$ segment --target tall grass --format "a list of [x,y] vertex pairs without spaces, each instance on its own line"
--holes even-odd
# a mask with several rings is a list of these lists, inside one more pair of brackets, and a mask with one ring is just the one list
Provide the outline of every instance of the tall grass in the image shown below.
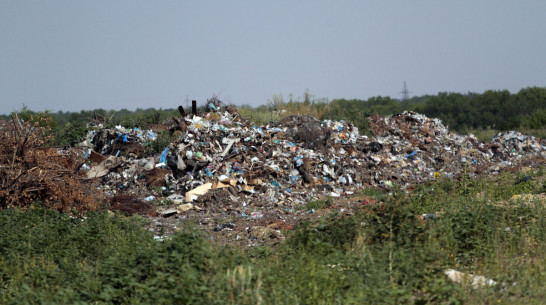
[[321,119],[328,118],[328,114],[330,110],[330,105],[328,100],[324,98],[317,98],[306,91],[303,97],[298,97],[294,98],[291,94],[287,102],[282,94],[276,94],[268,101],[266,106],[260,106],[255,108],[251,107],[240,107],[238,110],[241,115],[256,123],[257,124],[264,125],[274,120],[278,120],[288,116],[297,115],[303,115],[312,116]]
[[[489,128],[484,129],[470,129],[462,131],[462,133],[467,134],[474,134],[480,142],[490,143],[492,137],[502,131],[497,130]],[[529,129],[529,128],[522,127],[517,130],[521,133],[543,139],[546,138],[546,128]]]
[[[111,304],[370,304],[543,304],[546,294],[543,284],[546,280],[546,206],[539,194],[545,191],[545,173],[541,168],[524,174],[507,174],[491,179],[474,180],[467,184],[446,180],[422,186],[409,195],[397,192],[391,195],[373,190],[364,190],[365,195],[385,204],[355,206],[353,216],[340,216],[336,213],[302,225],[287,234],[289,238],[279,246],[242,249],[217,245],[190,227],[177,233],[169,240],[159,242],[143,229],[141,218],[126,218],[101,212],[92,213],[81,219],[38,208],[0,211],[0,296],[0,304],[28,304],[43,303],[66,304],[84,303]],[[449,268],[485,276],[496,281],[498,285],[476,289],[449,281],[442,271]],[[436,213],[436,218],[423,219],[422,213]],[[525,197],[512,198],[515,194],[529,194]],[[520,179],[522,175],[532,176],[524,182]]]

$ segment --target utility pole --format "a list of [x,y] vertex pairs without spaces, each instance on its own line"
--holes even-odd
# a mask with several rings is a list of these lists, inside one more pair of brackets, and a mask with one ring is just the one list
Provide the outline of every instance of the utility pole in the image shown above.
[[404,101],[408,99],[409,99],[409,91],[406,84],[406,81],[404,81],[403,88],[401,92],[400,92],[402,95],[402,101]]

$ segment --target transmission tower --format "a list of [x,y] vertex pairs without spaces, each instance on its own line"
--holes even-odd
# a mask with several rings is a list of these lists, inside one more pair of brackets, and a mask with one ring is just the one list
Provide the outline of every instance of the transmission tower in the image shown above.
[[404,81],[404,83],[402,91],[400,92],[402,95],[402,101],[409,99],[409,91],[406,84],[406,81]]

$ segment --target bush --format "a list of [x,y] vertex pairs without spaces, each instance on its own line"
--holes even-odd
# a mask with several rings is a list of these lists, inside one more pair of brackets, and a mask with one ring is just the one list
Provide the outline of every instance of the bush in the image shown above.
[[41,201],[43,205],[53,209],[78,212],[97,209],[101,206],[102,200],[101,193],[88,187],[76,172],[81,160],[73,153],[60,154],[56,149],[47,145],[46,129],[14,119],[0,129],[0,165],[3,169],[0,173],[0,208],[13,207],[17,206],[22,207],[30,205],[33,201]]
[[[0,265],[0,304],[48,303],[63,304],[86,303],[110,304],[114,303],[281,304],[360,304],[365,303],[459,304],[508,303],[542,304],[545,275],[546,208],[540,203],[520,203],[509,201],[512,192],[538,193],[543,186],[543,169],[525,173],[534,179],[518,184],[523,174],[515,175],[506,174],[491,180],[478,180],[465,186],[445,179],[419,188],[409,195],[395,192],[394,196],[365,189],[368,196],[381,197],[382,203],[371,205],[353,205],[353,216],[340,216],[334,210],[330,215],[301,225],[288,234],[286,242],[273,247],[261,247],[245,249],[218,246],[190,227],[185,227],[165,241],[154,240],[152,233],[143,230],[143,218],[127,218],[102,212],[92,212],[79,219],[35,205],[27,209],[4,209],[0,213]],[[451,268],[492,278],[500,284],[475,290],[449,281],[443,271]],[[435,218],[422,219],[421,212],[438,208]]]

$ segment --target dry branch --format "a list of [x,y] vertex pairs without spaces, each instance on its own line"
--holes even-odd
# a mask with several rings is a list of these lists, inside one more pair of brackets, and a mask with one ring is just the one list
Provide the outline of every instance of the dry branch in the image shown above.
[[82,162],[73,155],[59,155],[57,149],[46,146],[42,129],[23,122],[14,114],[10,122],[2,122],[4,126],[0,130],[0,155],[0,208],[25,207],[37,201],[42,202],[46,207],[65,211],[76,211],[80,212],[99,208],[103,201],[103,196],[84,182],[81,176],[75,173],[76,166]]

